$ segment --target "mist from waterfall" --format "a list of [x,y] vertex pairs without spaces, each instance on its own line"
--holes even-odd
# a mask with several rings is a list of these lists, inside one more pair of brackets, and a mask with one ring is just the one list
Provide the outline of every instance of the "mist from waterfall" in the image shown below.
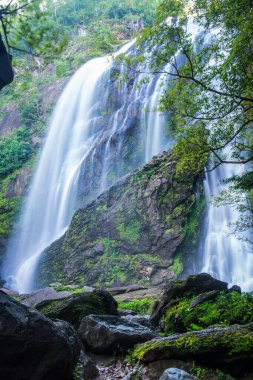
[[[84,64],[74,75],[66,87],[58,102],[51,121],[46,139],[23,211],[19,224],[22,229],[14,232],[8,248],[1,276],[7,281],[5,285],[22,293],[32,291],[35,287],[34,278],[37,265],[40,255],[51,243],[59,238],[67,229],[71,221],[74,211],[96,197],[111,185],[120,177],[142,164],[167,144],[166,138],[164,118],[152,109],[157,106],[162,90],[162,75],[152,77],[148,86],[137,86],[142,74],[137,75],[130,88],[127,83],[121,84],[113,75],[115,70],[122,75],[124,70],[124,65],[115,65],[112,57],[101,57]],[[133,40],[120,50],[118,54],[127,52],[134,44]],[[113,102],[114,109],[109,109]],[[126,146],[131,150],[125,152]],[[153,146],[152,141],[158,142]],[[112,96],[116,96],[112,103]]]

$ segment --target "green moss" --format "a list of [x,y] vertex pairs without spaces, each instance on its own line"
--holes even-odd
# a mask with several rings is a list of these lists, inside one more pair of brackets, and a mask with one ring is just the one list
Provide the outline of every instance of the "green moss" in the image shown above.
[[132,220],[134,221],[130,221],[130,223],[126,224],[125,223],[121,223],[117,226],[117,230],[120,236],[120,239],[123,240],[128,241],[132,243],[137,242],[140,238],[141,223],[137,220]]
[[174,272],[178,277],[182,273],[184,269],[181,257],[178,255],[174,257],[172,266],[170,267]]
[[117,301],[119,310],[120,309],[125,309],[134,311],[142,315],[150,314],[154,303],[156,301],[153,299],[147,298],[143,298],[141,299],[134,299],[128,302],[124,301]]
[[227,294],[221,292],[214,301],[206,301],[203,303],[198,305],[192,309],[190,309],[190,304],[194,297],[182,299],[175,305],[167,310],[164,318],[165,330],[167,334],[174,333],[200,330],[212,325],[227,326],[234,324],[245,324],[253,321],[253,296],[246,294],[241,295],[235,292]]

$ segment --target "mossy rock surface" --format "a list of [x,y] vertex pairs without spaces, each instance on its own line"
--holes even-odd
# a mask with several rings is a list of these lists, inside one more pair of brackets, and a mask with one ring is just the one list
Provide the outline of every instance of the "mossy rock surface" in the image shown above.
[[166,338],[156,339],[141,345],[136,346],[132,354],[133,359],[146,363],[158,360],[171,358],[173,359],[197,361],[196,363],[216,368],[231,367],[240,362],[242,367],[244,362],[248,368],[252,368],[253,364],[253,322],[244,326],[234,325],[227,328],[213,328],[189,333],[172,335]]
[[71,283],[100,287],[111,287],[134,284],[153,285],[157,286],[178,276],[172,265],[174,256],[185,236],[185,226],[187,222],[187,216],[196,203],[195,188],[197,177],[190,173],[182,175],[181,179],[176,176],[176,165],[170,152],[165,152],[151,161],[140,169],[122,179],[95,200],[75,213],[70,226],[62,238],[52,244],[41,256],[37,277],[38,281],[37,287],[44,287],[53,282],[60,281],[64,284]]
[[95,290],[95,291],[81,295],[74,295],[63,299],[47,301],[42,302],[36,306],[36,309],[43,313],[46,317],[61,319],[70,322],[74,327],[78,328],[81,321],[83,317],[93,314],[100,315],[108,314],[113,315],[118,315],[117,308],[117,303],[109,293],[105,291],[99,290]]
[[225,326],[224,327],[235,324],[245,324],[253,322],[253,296],[249,294],[240,294],[236,292],[230,292],[226,294],[225,292],[218,292],[213,299],[207,300],[202,303],[198,304],[194,307],[190,306],[194,304],[196,297],[189,297],[181,300],[173,306],[167,309],[163,318],[164,330],[167,334],[187,332],[188,331],[201,330],[213,325]]
[[210,275],[206,273],[200,273],[202,274],[193,275],[189,276],[186,280],[178,280],[173,282],[165,288],[160,301],[156,304],[153,310],[151,317],[151,321],[153,325],[158,325],[160,320],[162,319],[165,314],[167,310],[179,302],[179,300],[191,298],[200,294],[212,291],[223,291],[227,290],[228,284],[222,281],[218,280],[214,278]]

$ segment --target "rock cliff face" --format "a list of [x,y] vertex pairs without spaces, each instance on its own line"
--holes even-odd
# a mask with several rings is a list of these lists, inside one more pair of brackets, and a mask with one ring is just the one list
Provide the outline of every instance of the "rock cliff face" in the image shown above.
[[197,177],[190,174],[176,178],[176,165],[170,153],[164,152],[140,169],[125,177],[94,201],[76,212],[69,228],[62,238],[52,244],[42,255],[38,270],[37,281],[37,286],[43,286],[57,280],[67,283],[76,283],[100,286],[111,286],[135,283],[158,285],[175,277],[173,262],[173,257],[184,239],[187,222],[187,217],[190,211],[196,204],[195,194],[194,190]]

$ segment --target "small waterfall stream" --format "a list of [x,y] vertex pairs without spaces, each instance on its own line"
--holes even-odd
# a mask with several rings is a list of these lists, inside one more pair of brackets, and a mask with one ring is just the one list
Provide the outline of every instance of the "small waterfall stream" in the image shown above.
[[224,190],[229,186],[223,181],[235,175],[240,175],[246,169],[241,165],[231,165],[227,164],[219,167],[213,171],[207,173],[204,183],[204,189],[207,202],[207,207],[204,227],[202,231],[203,237],[201,240],[199,248],[199,256],[202,260],[200,271],[209,273],[214,277],[225,281],[232,285],[237,284],[245,291],[251,291],[253,288],[253,258],[252,245],[245,240],[238,238],[234,233],[234,229],[233,224],[240,218],[240,212],[229,205],[224,205],[217,207],[214,203],[214,198],[218,196]]

